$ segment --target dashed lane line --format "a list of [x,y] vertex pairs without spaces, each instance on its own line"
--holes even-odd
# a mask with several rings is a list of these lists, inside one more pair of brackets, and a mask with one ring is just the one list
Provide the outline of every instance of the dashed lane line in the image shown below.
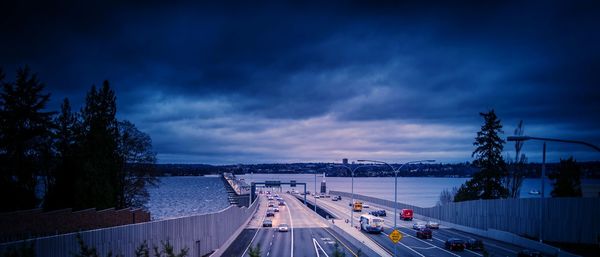
[[[401,242],[399,242],[397,243],[405,247],[415,253],[420,256],[425,257],[424,255],[415,250],[411,248],[405,244]],[[389,236],[389,235],[383,232],[381,233],[387,236]]]

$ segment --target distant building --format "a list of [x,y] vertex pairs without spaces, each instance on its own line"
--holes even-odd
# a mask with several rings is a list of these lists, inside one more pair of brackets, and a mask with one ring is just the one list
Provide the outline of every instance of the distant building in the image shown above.
[[325,176],[325,172],[323,175],[323,181],[321,182],[320,193],[322,194],[326,194],[326,187]]
[[345,165],[349,164],[348,163],[348,159],[347,158],[343,158],[342,163]]

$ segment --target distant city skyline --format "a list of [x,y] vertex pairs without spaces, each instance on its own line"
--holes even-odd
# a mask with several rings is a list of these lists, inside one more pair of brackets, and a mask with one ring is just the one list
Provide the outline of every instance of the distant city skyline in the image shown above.
[[[130,120],[141,130],[151,135],[159,163],[237,164],[309,162],[340,162],[344,159],[375,159],[397,163],[418,159],[432,159],[445,163],[472,161],[473,140],[483,121],[477,114],[494,109],[504,125],[504,139],[512,134],[519,120],[525,121],[525,135],[581,140],[600,145],[600,34],[599,3],[595,1],[554,2],[542,1],[485,3],[467,1],[459,3],[443,3],[433,6],[399,3],[378,4],[355,3],[252,4],[240,2],[234,5],[189,3],[176,5],[149,3],[139,6],[125,2],[111,7],[100,3],[2,3],[5,14],[0,19],[3,38],[0,42],[0,67],[6,72],[6,81],[13,81],[16,68],[28,65],[46,85],[46,91],[52,93],[49,110],[58,110],[63,97],[69,97],[76,111],[80,108],[91,85],[101,85],[106,78],[117,93],[118,118]],[[548,143],[548,163],[573,155],[577,161],[600,160],[600,154],[583,146]],[[541,142],[526,142],[523,150],[531,162],[541,162]],[[514,143],[506,143],[505,155],[514,155]]]

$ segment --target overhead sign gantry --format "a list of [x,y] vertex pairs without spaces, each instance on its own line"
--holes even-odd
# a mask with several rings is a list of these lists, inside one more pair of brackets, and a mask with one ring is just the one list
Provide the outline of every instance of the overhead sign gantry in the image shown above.
[[250,201],[250,205],[256,199],[255,194],[257,184],[258,185],[262,185],[265,187],[281,187],[281,185],[290,185],[290,187],[296,187],[296,185],[303,185],[304,189],[304,203],[306,206],[306,183],[303,183],[297,182],[294,180],[289,181],[291,182],[272,181],[258,182],[252,182],[251,184]]

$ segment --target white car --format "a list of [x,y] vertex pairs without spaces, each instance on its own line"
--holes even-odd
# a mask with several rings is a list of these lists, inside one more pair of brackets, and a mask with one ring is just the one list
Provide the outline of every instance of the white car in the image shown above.
[[412,228],[416,230],[420,230],[426,228],[426,224],[422,222],[416,222],[418,223],[414,223]]
[[289,228],[290,227],[286,224],[283,223],[278,226],[278,231],[281,232],[288,232]]
[[370,206],[365,204],[364,203],[362,207],[365,208],[370,208]]
[[426,225],[427,228],[432,229],[439,229],[439,224],[438,222],[428,221]]

